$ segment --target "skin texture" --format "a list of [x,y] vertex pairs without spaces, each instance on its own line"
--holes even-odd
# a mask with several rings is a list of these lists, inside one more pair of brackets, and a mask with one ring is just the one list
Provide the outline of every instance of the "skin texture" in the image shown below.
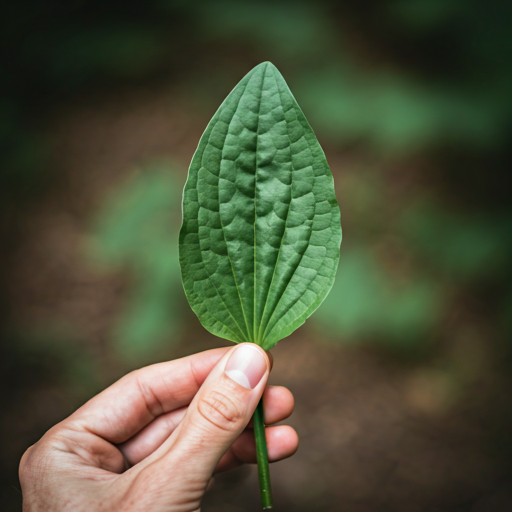
[[[23,494],[23,508],[25,512],[48,511],[100,511],[192,512],[200,509],[201,500],[214,473],[256,461],[253,435],[248,424],[262,394],[265,402],[265,424],[272,424],[286,419],[293,411],[293,396],[287,388],[266,385],[272,362],[268,354],[259,348],[267,364],[266,372],[254,389],[247,389],[229,378],[224,372],[229,357],[238,347],[211,350],[184,358],[150,366],[130,373],[89,401],[68,418],[53,427],[34,445],[25,452],[20,464],[20,478]],[[298,448],[298,436],[290,426],[280,425],[267,428],[266,435],[270,460],[275,461],[291,456]]]

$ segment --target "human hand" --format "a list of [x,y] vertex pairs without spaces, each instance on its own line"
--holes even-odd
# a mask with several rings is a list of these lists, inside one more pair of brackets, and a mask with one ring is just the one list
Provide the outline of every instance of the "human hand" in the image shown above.
[[[153,365],[130,373],[85,404],[69,417],[49,430],[39,441],[25,452],[20,464],[20,478],[23,494],[23,508],[25,512],[99,511],[190,512],[198,510],[208,484],[214,472],[222,471],[256,460],[253,432],[247,426],[263,392],[265,404],[265,424],[272,424],[287,418],[293,410],[293,395],[284,387],[266,387],[271,364],[267,353],[256,345],[244,343],[234,347],[211,350],[177,360]],[[269,459],[275,461],[291,456],[298,448],[298,436],[290,426],[273,426],[266,429]]]

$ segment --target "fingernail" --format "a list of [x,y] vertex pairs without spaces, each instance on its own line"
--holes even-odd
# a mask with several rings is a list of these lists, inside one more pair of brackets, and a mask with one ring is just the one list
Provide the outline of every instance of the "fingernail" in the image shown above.
[[267,369],[267,363],[260,350],[247,344],[244,344],[234,350],[229,359],[226,365],[225,372],[227,376],[242,386],[248,389],[254,389],[260,381]]

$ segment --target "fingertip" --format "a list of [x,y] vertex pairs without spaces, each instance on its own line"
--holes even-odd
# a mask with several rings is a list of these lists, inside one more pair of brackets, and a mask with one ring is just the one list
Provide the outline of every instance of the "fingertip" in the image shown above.
[[270,362],[267,353],[260,347],[253,343],[242,343],[235,347],[229,354],[224,369],[225,374],[230,378],[245,388],[250,390],[254,389],[260,385],[260,394],[263,390],[270,370]]
[[250,343],[251,346],[256,346],[261,352],[264,356],[267,364],[268,373],[272,370],[273,364],[273,357],[270,352],[265,350],[261,347],[258,345],[254,343]]
[[[290,457],[298,450],[299,440],[297,433],[292,427],[285,425],[266,427],[266,438],[269,461],[274,462]],[[253,432],[249,430],[245,430],[239,437],[232,446],[231,450],[239,462],[244,463],[256,463],[256,452]]]
[[267,386],[264,393],[263,398],[265,406],[265,423],[269,425],[287,419],[293,413],[295,402],[294,397],[290,390],[283,386]]
[[299,445],[299,438],[297,432],[290,426],[284,425],[276,427],[267,428],[267,444],[269,460],[272,462],[285,459],[296,453]]

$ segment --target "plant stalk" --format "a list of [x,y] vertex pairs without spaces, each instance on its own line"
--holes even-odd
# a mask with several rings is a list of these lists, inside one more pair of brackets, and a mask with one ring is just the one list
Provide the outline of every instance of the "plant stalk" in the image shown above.
[[262,397],[255,411],[253,418],[254,431],[256,446],[258,473],[262,506],[263,509],[270,509],[273,507],[273,503],[271,489],[267,446],[265,432],[263,401],[263,397]]

